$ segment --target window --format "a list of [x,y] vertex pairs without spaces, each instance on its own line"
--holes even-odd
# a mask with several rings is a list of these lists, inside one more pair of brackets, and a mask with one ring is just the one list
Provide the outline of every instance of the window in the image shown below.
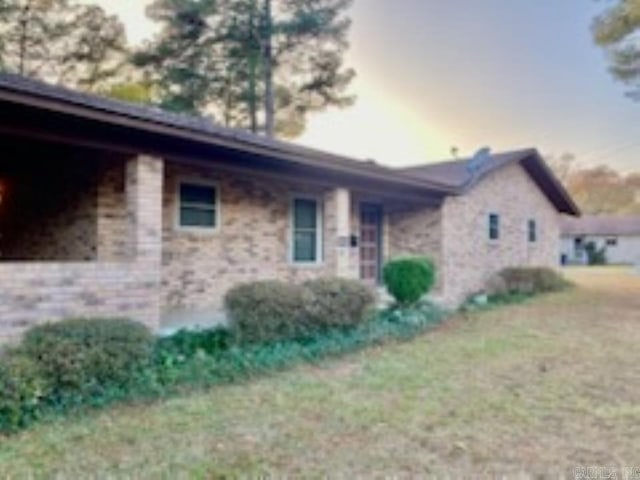
[[214,230],[218,224],[218,193],[217,188],[214,184],[201,182],[181,182],[179,185],[179,227],[186,229],[205,229]]
[[618,245],[618,239],[614,237],[613,237],[606,239],[606,245],[609,246],[614,247]]
[[321,260],[321,221],[320,208],[316,199],[310,198],[294,198],[292,204],[292,259],[294,263],[319,263]]
[[500,218],[498,214],[493,213],[489,215],[489,240],[498,240],[500,236]]
[[537,224],[535,220],[531,219],[528,222],[528,239],[530,243],[533,243],[537,242]]

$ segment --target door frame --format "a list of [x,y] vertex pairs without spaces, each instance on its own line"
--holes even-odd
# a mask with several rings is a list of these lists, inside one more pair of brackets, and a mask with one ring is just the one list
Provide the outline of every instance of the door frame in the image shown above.
[[382,282],[382,271],[384,254],[383,250],[384,228],[384,210],[382,204],[375,202],[363,200],[358,202],[359,247],[358,255],[359,263],[358,267],[359,273],[359,278],[363,281],[362,270],[362,257],[361,253],[362,243],[362,217],[363,211],[369,208],[376,211],[377,215],[377,257],[376,261],[377,265],[377,273],[375,281],[376,285],[380,285]]

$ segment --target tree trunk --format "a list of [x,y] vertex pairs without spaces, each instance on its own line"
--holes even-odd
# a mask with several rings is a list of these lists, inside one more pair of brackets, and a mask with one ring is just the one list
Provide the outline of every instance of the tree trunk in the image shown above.
[[255,53],[251,52],[249,60],[250,64],[249,79],[249,103],[250,125],[251,133],[258,133],[258,106],[256,86],[257,84],[256,80],[257,72],[257,57]]
[[29,18],[31,7],[31,3],[29,0],[25,5],[22,10],[20,21],[19,57],[19,61],[18,72],[21,76],[25,74],[26,64],[27,48],[28,36]]
[[271,0],[264,0],[264,23],[262,43],[263,47],[263,62],[265,90],[265,132],[268,137],[273,138],[275,133],[275,103],[273,87],[273,62],[272,39],[272,23]]
[[260,47],[259,21],[260,15],[257,14],[257,0],[252,0],[249,23],[249,36],[248,40],[249,52],[249,80],[248,105],[250,120],[250,128],[252,133],[258,133],[258,112],[257,89],[257,67],[260,54],[258,50]]

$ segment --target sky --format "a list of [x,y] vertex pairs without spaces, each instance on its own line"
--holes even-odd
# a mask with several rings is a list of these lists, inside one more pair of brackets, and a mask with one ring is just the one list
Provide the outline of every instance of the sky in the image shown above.
[[[359,73],[350,89],[358,98],[355,106],[345,109],[333,109],[313,116],[304,135],[295,141],[301,144],[394,166],[414,165],[450,158],[452,146],[458,147],[461,156],[471,155],[481,147],[488,146],[494,151],[535,146],[545,155],[556,156],[571,152],[584,165],[607,164],[622,171],[640,170],[640,106],[624,96],[625,87],[608,74],[605,53],[593,44],[590,32],[591,19],[603,9],[603,2],[587,0],[356,0],[349,14],[353,21],[347,63]],[[118,14],[126,24],[130,41],[138,44],[153,35],[155,26],[144,15],[146,0],[98,0],[105,9]]]

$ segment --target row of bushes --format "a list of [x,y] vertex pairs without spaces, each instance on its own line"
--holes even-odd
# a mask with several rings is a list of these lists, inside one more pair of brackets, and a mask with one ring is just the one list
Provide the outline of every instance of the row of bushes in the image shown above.
[[[315,281],[296,286],[273,282],[260,282],[237,287],[228,293],[226,301],[231,319],[231,328],[193,332],[184,331],[158,340],[142,325],[126,320],[94,319],[65,321],[36,327],[27,332],[19,346],[5,352],[0,360],[0,431],[7,432],[22,428],[48,415],[64,413],[79,407],[101,406],[120,400],[159,397],[192,386],[208,386],[250,377],[301,362],[313,361],[332,355],[345,353],[390,339],[409,339],[441,321],[444,314],[430,304],[417,302],[433,283],[432,266],[421,259],[411,261],[404,259],[384,272],[395,279],[397,306],[373,313],[374,296],[369,288],[357,282],[333,279]],[[566,284],[555,272],[538,269],[509,269],[500,273],[500,288],[495,295],[544,292],[563,288]],[[418,272],[423,281],[408,278],[410,274],[401,275],[393,269]]]
[[375,293],[363,283],[341,279],[322,279],[294,285],[277,282],[257,282],[236,287],[227,294],[225,303],[230,319],[230,328],[197,332],[182,331],[170,337],[157,339],[143,325],[126,320],[100,319],[75,319],[34,327],[26,333],[20,345],[5,352],[0,359],[0,431],[11,431],[22,428],[47,415],[63,413],[78,407],[101,406],[119,400],[161,396],[189,385],[210,385],[242,378],[289,365],[298,361],[309,361],[354,350],[390,338],[408,338],[439,322],[443,314],[427,304],[414,304],[433,284],[433,266],[424,259],[409,260],[404,259],[386,266],[385,276],[389,290],[397,296],[399,306],[375,313]]
[[[367,321],[347,327],[331,328],[303,339],[290,339],[263,343],[237,344],[229,330],[183,331],[172,336],[150,341],[151,335],[139,324],[121,320],[96,319],[63,321],[56,324],[55,334],[48,326],[35,328],[31,334],[42,339],[49,336],[63,342],[54,352],[44,351],[53,343],[48,339],[35,345],[25,342],[16,349],[4,353],[0,363],[0,432],[16,431],[44,418],[91,407],[101,407],[117,401],[155,398],[173,394],[191,387],[206,387],[248,378],[303,362],[313,362],[329,356],[342,354],[393,339],[406,340],[439,323],[444,315],[430,305],[418,305],[411,308],[395,308],[380,312]],[[55,368],[46,362],[57,354]]]
[[[238,286],[229,291],[225,298],[225,306],[231,321],[232,332],[237,342],[250,343],[287,339],[303,338],[332,328],[351,327],[359,323],[369,315],[375,305],[376,297],[372,289],[359,281],[331,278],[308,281],[300,286],[279,281],[255,282]],[[419,257],[393,260],[385,265],[383,275],[387,289],[398,305],[407,306],[417,303],[431,288],[435,281],[435,268],[430,259]]]

